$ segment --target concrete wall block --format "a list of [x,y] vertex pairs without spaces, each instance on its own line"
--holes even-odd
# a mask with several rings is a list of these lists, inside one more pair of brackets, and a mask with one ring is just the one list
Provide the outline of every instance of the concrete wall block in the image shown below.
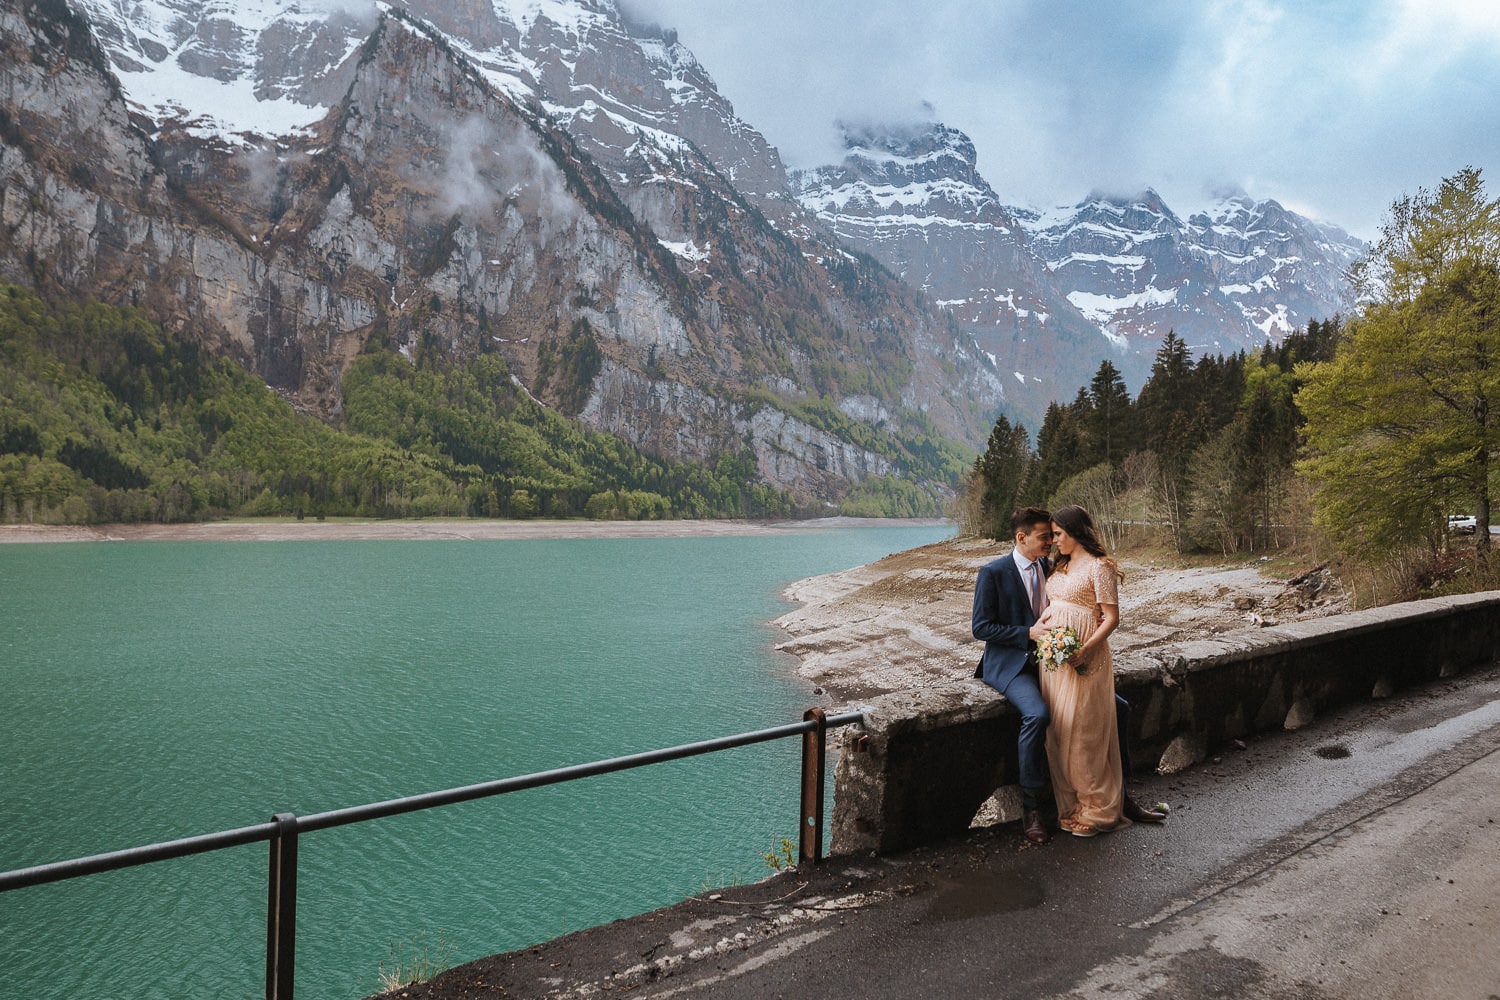
[[1312,702],[1304,697],[1295,700],[1289,709],[1281,727],[1289,731],[1294,731],[1304,727],[1309,724],[1315,719],[1316,715]]
[[1254,717],[1254,731],[1268,731],[1274,729],[1285,717],[1290,705],[1286,678],[1282,673],[1278,672],[1273,674]]
[[1163,683],[1164,679],[1171,679],[1171,674],[1143,675],[1139,672],[1121,675],[1117,670],[1115,690],[1132,705],[1130,741],[1132,745],[1161,747],[1170,739],[1172,731],[1177,724],[1181,711],[1178,696],[1181,687],[1173,680],[1170,685]]
[[1016,743],[1020,719],[1011,705],[980,682],[960,681],[938,687],[885,695],[863,706],[868,747],[864,753],[841,752],[836,769],[834,806],[830,829],[834,854],[897,851],[964,832],[981,806],[1000,786],[1016,782]]
[[1216,640],[1196,640],[1175,645],[1176,657],[1172,665],[1172,672],[1179,677],[1191,671],[1209,670],[1231,660],[1236,648],[1232,645]]
[[[1377,697],[1500,659],[1500,591],[1385,607],[1124,654],[1116,660],[1116,689],[1133,704],[1130,741],[1137,771],[1154,766],[1168,773],[1201,761],[1216,745],[1254,733],[1301,726],[1332,708]],[[962,680],[932,688],[887,694],[863,706],[868,751],[852,752],[853,731],[844,730],[845,749],[838,758],[832,823],[832,852],[897,851],[962,834],[996,789],[1015,784],[1019,716],[1006,700],[977,680]]]
[[1206,759],[1206,749],[1201,740],[1190,734],[1184,734],[1173,739],[1162,754],[1157,765],[1157,770],[1163,774],[1174,774]]

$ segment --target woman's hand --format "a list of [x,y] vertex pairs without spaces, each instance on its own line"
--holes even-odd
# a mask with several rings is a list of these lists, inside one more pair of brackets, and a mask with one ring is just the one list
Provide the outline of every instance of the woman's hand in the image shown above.
[[1119,605],[1096,605],[1101,621],[1069,662],[1075,664],[1086,660],[1095,648],[1105,643],[1108,637],[1119,624]]

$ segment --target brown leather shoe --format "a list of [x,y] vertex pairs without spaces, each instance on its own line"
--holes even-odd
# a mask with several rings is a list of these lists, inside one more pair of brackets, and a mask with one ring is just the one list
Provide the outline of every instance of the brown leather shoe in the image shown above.
[[1024,838],[1031,843],[1040,845],[1048,843],[1051,839],[1042,818],[1041,814],[1037,809],[1023,810],[1022,822]]
[[1167,817],[1167,813],[1152,809],[1148,809],[1135,802],[1130,796],[1126,795],[1123,804],[1123,813],[1131,822],[1157,824],[1162,823]]

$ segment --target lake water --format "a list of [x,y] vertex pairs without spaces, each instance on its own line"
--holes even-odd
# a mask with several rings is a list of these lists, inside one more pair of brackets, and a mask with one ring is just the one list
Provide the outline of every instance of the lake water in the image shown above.
[[[492,541],[167,542],[0,545],[0,679],[6,731],[0,739],[0,871],[266,822],[275,811],[309,814],[795,722],[816,699],[775,644],[785,584],[950,536],[947,526],[800,527],[745,537]],[[792,739],[301,836],[299,848],[297,995],[318,1000],[361,997],[379,991],[378,968],[427,956],[454,964],[647,910],[714,886],[768,876],[764,852],[797,833],[800,740]],[[255,997],[263,994],[267,846],[259,844],[0,894],[0,993],[28,998]]]

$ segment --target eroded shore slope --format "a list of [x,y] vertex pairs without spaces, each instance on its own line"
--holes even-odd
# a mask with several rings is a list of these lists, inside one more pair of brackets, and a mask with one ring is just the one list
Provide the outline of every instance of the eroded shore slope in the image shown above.
[[[799,674],[840,704],[894,692],[969,677],[982,649],[970,634],[974,580],[981,565],[1009,551],[1009,544],[962,538],[896,553],[869,565],[798,581],[783,591],[786,597],[803,605],[775,621],[791,637],[776,647],[800,658]],[[1126,580],[1121,586],[1121,625],[1110,641],[1116,652],[1348,610],[1347,601],[1324,573],[1297,574],[1292,581],[1275,578],[1253,565],[1187,568],[1156,565],[1123,559]]]

